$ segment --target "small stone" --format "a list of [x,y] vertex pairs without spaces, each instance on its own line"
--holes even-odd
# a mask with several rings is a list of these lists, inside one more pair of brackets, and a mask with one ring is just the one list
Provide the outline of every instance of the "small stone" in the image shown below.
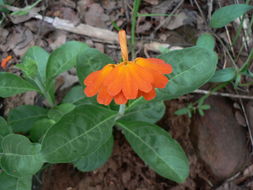
[[225,98],[219,97],[210,97],[205,103],[211,105],[211,109],[206,111],[204,117],[196,115],[192,124],[191,129],[190,137],[199,157],[203,161],[207,168],[213,174],[217,181],[221,181],[230,177],[244,168],[248,161],[249,155],[249,151],[247,147],[246,139],[246,135],[244,129],[239,125],[234,116],[232,102]]

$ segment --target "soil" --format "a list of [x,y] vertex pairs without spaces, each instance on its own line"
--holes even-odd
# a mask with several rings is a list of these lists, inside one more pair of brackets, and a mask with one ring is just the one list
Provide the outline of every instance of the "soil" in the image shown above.
[[[175,111],[194,101],[200,97],[192,94],[170,101],[166,102],[166,112],[164,116],[157,124],[171,134],[181,145],[189,158],[190,166],[190,174],[185,183],[179,184],[175,183],[158,175],[147,167],[143,161],[135,154],[121,133],[115,129],[114,134],[115,141],[112,155],[105,165],[92,172],[80,172],[70,164],[64,164],[50,165],[34,177],[33,190],[39,190],[169,190],[207,190],[211,189],[224,190],[236,190],[253,189],[253,164],[251,152],[252,148],[249,129],[253,129],[253,101],[244,101],[232,98],[212,99],[209,103],[216,109],[205,111],[206,115],[201,119],[195,112],[194,117],[190,118],[186,115],[180,116],[175,115]],[[137,47],[137,56],[151,57],[157,55],[157,50],[147,48],[144,44],[154,41],[182,47],[186,47],[194,45],[197,38],[200,34],[208,30],[207,26],[210,8],[215,9],[235,2],[229,1],[214,1],[211,8],[209,1],[197,0],[182,1],[178,0],[143,0],[139,12],[143,14],[149,13],[170,14],[180,15],[170,18],[165,16],[153,17],[140,17],[137,21],[137,40],[141,42]],[[102,52],[113,57],[115,61],[119,60],[119,50],[117,46],[81,35],[56,29],[51,25],[41,21],[27,17],[8,17],[0,31],[0,54],[2,58],[12,54],[13,58],[6,71],[19,74],[18,70],[13,67],[14,63],[19,63],[21,57],[29,47],[36,45],[41,46],[49,52],[55,49],[69,40],[78,40],[98,49]],[[99,1],[95,0],[45,0],[37,6],[41,8],[40,15],[52,17],[57,17],[71,21],[75,25],[82,23],[101,28],[116,31],[115,25],[126,30],[130,35],[132,1],[128,0],[117,1],[103,0]],[[32,93],[27,93],[13,97],[4,99],[1,108],[1,115],[5,115],[14,107],[25,104],[45,105],[40,95]],[[75,71],[69,71],[57,79],[57,100],[61,100],[63,96],[78,80],[75,75]],[[220,59],[218,66],[222,68],[233,65],[227,55],[221,43],[217,40],[216,50]],[[213,32],[228,46],[229,42],[224,28]],[[18,7],[23,7],[34,2],[33,0],[15,1],[12,5]],[[247,52],[243,51],[236,64],[240,66],[247,57]],[[247,95],[252,95],[252,88],[243,88],[239,91]],[[237,93],[231,85],[223,91],[233,93]],[[233,26],[229,25],[228,29],[232,36],[236,34]],[[239,40],[234,51],[239,51],[243,40]],[[227,167],[226,163],[233,163],[233,169]],[[204,89],[212,89],[210,85],[205,85]],[[250,82],[247,78],[243,78],[244,82]]]

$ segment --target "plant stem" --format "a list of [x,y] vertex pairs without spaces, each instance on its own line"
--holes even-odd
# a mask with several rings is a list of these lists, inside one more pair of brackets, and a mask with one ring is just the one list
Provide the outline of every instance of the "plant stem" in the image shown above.
[[115,120],[117,120],[122,117],[123,117],[125,112],[126,106],[125,104],[121,104],[119,108],[119,111],[117,116]]
[[53,100],[48,91],[47,92],[43,92],[43,94],[48,102],[48,103],[50,107],[54,107],[54,105],[55,105]]
[[48,91],[46,91],[44,86],[41,82],[40,80],[34,79],[34,81],[40,90],[41,93],[46,99],[47,100],[50,107],[54,107],[55,103],[54,105],[54,101],[50,95]]
[[251,61],[253,58],[253,48],[252,48],[249,55],[247,59],[243,65],[240,69],[239,71],[241,72],[246,69],[248,69],[251,63]]
[[138,15],[138,11],[140,6],[141,0],[134,0],[133,10],[132,14],[131,23],[131,56],[133,60],[135,57],[135,37],[136,23]]

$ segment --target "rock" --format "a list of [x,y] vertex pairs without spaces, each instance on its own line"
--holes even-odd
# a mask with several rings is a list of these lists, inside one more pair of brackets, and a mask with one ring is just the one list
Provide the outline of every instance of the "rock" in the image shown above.
[[205,116],[203,117],[196,115],[192,124],[191,127],[190,137],[197,153],[200,158],[204,163],[206,167],[214,176],[217,181],[221,181],[230,177],[236,173],[244,168],[248,161],[249,155],[249,151],[247,147],[245,131],[238,123],[236,120],[232,110],[233,109],[232,104],[228,99],[220,97],[211,97],[205,102],[211,105],[211,109],[205,112]]
[[253,101],[249,101],[246,106],[246,112],[248,117],[250,128],[252,134],[253,132]]

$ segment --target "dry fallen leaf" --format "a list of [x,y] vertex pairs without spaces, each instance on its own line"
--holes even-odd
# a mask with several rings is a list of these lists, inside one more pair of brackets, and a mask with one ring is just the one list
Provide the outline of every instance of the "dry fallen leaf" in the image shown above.
[[85,21],[88,24],[92,26],[100,27],[102,28],[106,28],[106,26],[105,21],[109,20],[109,16],[104,13],[104,9],[97,3],[94,3],[89,6],[89,10],[84,13]]
[[56,30],[52,38],[54,38],[52,42],[49,43],[50,46],[52,50],[53,50],[59,47],[65,43],[67,38],[67,32],[58,30]]
[[184,10],[174,16],[172,18],[168,24],[165,24],[165,25],[168,29],[173,30],[178,28],[184,25],[191,25],[196,22],[196,13],[197,12],[193,11]]
[[27,49],[35,44],[33,38],[33,34],[30,30],[25,27],[18,26],[16,27],[15,27],[13,31],[9,34],[5,44],[4,42],[2,45],[1,41],[0,49],[5,52],[11,50],[15,53],[16,56],[22,56],[27,50]]

